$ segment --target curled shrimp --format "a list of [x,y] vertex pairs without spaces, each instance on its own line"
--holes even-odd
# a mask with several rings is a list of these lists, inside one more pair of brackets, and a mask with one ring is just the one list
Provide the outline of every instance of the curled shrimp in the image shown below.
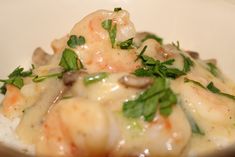
[[25,107],[25,99],[21,93],[19,88],[16,87],[12,85],[8,84],[6,86],[7,91],[2,103],[2,111],[5,116],[9,118],[17,117],[18,116],[23,114],[23,111]]
[[131,72],[139,66],[139,61],[135,62],[136,56],[136,50],[135,48],[127,50],[123,50],[119,48],[112,47],[108,31],[102,27],[102,22],[105,20],[110,19],[117,25],[117,29],[116,42],[120,42],[135,36],[135,30],[132,23],[130,22],[128,13],[125,11],[121,11],[117,13],[103,10],[99,10],[91,14],[86,17],[80,22],[75,25],[71,31],[70,35],[84,36],[86,40],[85,45],[79,46],[75,49],[79,57],[82,61],[86,69],[90,72],[104,71],[113,72]]
[[[86,99],[78,98],[71,98],[73,99],[62,100],[51,110],[43,124],[42,132],[37,144],[37,151],[41,154],[45,156],[64,156],[68,157],[82,156],[90,156],[101,157],[105,156],[116,142],[116,138],[114,126],[113,121],[109,119],[111,115],[106,112],[99,104],[93,102]],[[112,138],[109,133],[112,129]]]
[[160,116],[162,115],[157,114],[155,118],[152,122],[145,122],[141,120],[130,120],[126,119],[121,116],[119,118],[119,125],[121,132],[121,137],[118,144],[111,154],[112,157],[127,156],[134,156],[132,157],[141,156],[145,157],[150,156],[179,156],[188,143],[191,136],[191,130],[188,122],[186,119],[184,114],[178,106],[174,106],[172,114],[168,118]]

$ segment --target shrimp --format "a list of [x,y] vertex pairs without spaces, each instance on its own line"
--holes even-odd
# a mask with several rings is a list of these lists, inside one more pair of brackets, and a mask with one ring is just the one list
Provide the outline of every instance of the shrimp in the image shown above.
[[91,14],[86,17],[80,22],[75,25],[69,35],[85,36],[86,41],[85,45],[79,46],[75,49],[79,57],[82,61],[84,65],[88,72],[97,72],[101,71],[116,72],[131,72],[139,66],[140,62],[134,60],[137,58],[136,53],[136,48],[131,49],[127,50],[123,50],[119,48],[112,47],[110,40],[108,31],[102,27],[102,23],[104,20],[111,19],[113,23],[117,24],[117,28],[116,43],[126,40],[135,36],[135,29],[131,21],[130,22],[128,13],[126,11],[112,12],[103,10],[99,10]]
[[[213,93],[210,91],[192,83],[184,83],[183,77],[171,82],[171,87],[176,93],[180,93],[181,101],[182,105],[187,109],[194,119],[200,128],[206,135],[202,138],[193,135],[191,144],[189,146],[189,151],[187,155],[193,154],[199,155],[204,153],[208,153],[211,149],[212,150],[223,148],[233,143],[235,139],[234,127],[235,113],[235,105],[234,100],[224,97],[218,94]],[[228,89],[221,79],[213,77],[205,68],[197,64],[196,63],[194,69],[186,76],[191,79],[199,82],[206,87],[206,86],[210,81],[214,82],[217,87],[223,91],[230,93],[232,90]],[[201,145],[205,145],[209,149],[205,149]],[[199,145],[196,143],[202,143]]]
[[83,77],[79,77],[77,81],[74,85],[71,90],[71,92],[74,96],[78,96],[89,99],[96,102],[100,103],[111,110],[115,110],[116,111],[120,110],[122,104],[125,100],[130,99],[134,97],[144,89],[128,88],[118,82],[119,79],[123,76],[127,74],[128,73],[113,73],[108,75],[108,77],[97,83],[86,86],[84,85],[83,81]]
[[191,136],[191,130],[188,122],[184,114],[181,109],[177,105],[173,109],[173,113],[168,117],[163,117],[159,114],[156,115],[154,121],[150,122],[145,122],[141,120],[129,120],[120,116],[118,125],[120,128],[122,137],[119,141],[118,145],[116,147],[112,152],[110,156],[114,157],[118,157],[120,156],[124,157],[129,156],[134,157],[141,156],[145,157],[150,156],[179,156],[188,143]]
[[19,88],[16,87],[12,85],[8,84],[6,86],[7,91],[5,96],[2,102],[2,111],[5,116],[9,118],[11,118],[19,116],[23,114],[23,111],[25,107],[25,99],[21,93]]
[[117,129],[115,123],[110,113],[103,108],[98,104],[87,99],[79,98],[71,98],[73,99],[62,100],[51,109],[43,124],[41,135],[37,142],[36,146],[38,153],[44,156],[62,156],[69,157],[80,156],[82,157],[87,156],[102,157],[106,155],[116,142],[117,137],[118,139]]

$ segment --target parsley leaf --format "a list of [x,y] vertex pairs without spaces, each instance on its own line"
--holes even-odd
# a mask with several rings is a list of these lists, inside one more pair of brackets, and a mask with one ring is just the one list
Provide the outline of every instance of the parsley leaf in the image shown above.
[[76,35],[71,35],[68,41],[67,40],[67,45],[71,48],[76,48],[78,46],[84,45],[85,43],[85,38],[82,36],[77,37]]
[[107,31],[108,31],[110,40],[112,45],[112,49],[114,47],[116,39],[117,27],[117,26],[115,23],[113,27],[112,25],[112,20],[110,19],[106,19],[108,20],[104,20],[101,24],[103,28]]
[[109,33],[110,40],[112,45],[112,48],[114,48],[115,43],[116,39],[117,27],[116,23],[111,29]]
[[92,75],[85,76],[83,81],[85,85],[89,85],[96,82],[100,81],[105,78],[109,76],[108,75],[106,72],[99,72],[101,73],[90,74]]
[[0,93],[5,94],[6,92],[6,84],[11,84],[20,89],[24,86],[24,83],[23,78],[25,77],[32,76],[32,68],[28,71],[24,71],[24,68],[23,68],[19,66],[17,68],[12,71],[14,72],[12,72],[8,75],[8,79],[2,80],[0,80],[0,82],[1,82],[5,83],[0,87]]
[[185,83],[190,82],[201,87],[201,88],[206,89],[201,83],[194,80],[189,79],[185,77],[184,80],[184,82],[187,82]]
[[133,38],[129,38],[131,39],[127,39],[127,40],[120,43],[119,45],[121,49],[128,49],[132,48],[133,40]]
[[180,102],[179,105],[184,113],[191,127],[192,133],[201,135],[205,135],[204,131],[202,130],[194,119],[190,114],[188,110],[187,112],[187,110]]
[[[159,60],[156,60],[153,58],[142,54],[138,56],[142,61],[142,63],[144,67],[140,68],[135,70],[134,73],[137,76],[159,76],[164,78],[167,77],[174,78],[174,79],[185,74],[184,72],[176,68],[171,68],[166,65],[172,65],[175,60],[173,59],[168,60],[164,62],[160,62]],[[143,52],[144,48],[142,51]]]
[[41,82],[48,78],[55,77],[62,77],[62,73],[52,73],[54,74],[50,74],[42,76],[36,76],[33,78],[33,82],[37,82],[35,83],[40,82]]
[[221,92],[218,88],[214,86],[213,82],[210,82],[207,86],[207,90],[208,88],[211,92],[216,93],[220,93]]
[[153,39],[160,43],[161,45],[163,43],[163,39],[160,37],[154,34],[148,34],[144,37],[146,38],[144,38],[140,41],[143,42],[149,39]]
[[176,96],[171,89],[167,87],[166,80],[167,79],[163,78],[157,77],[159,78],[155,78],[153,85],[137,97],[136,99],[127,101],[128,102],[124,102],[123,106],[123,110],[124,116],[132,118],[137,118],[143,116],[146,122],[147,121],[152,121],[155,116],[156,112],[158,108],[160,109],[160,113],[164,116],[168,116],[171,112],[172,105],[176,104],[177,100]]
[[114,12],[117,12],[122,10],[122,8],[120,7],[116,7],[118,8],[114,8]]
[[142,49],[140,53],[135,60],[136,61],[142,57],[147,48],[147,45],[145,45],[143,49]]
[[106,19],[108,20],[104,20],[102,23],[102,26],[105,30],[110,31],[112,26],[112,20],[110,19]]
[[213,76],[214,75],[216,78],[218,75],[218,69],[215,64],[211,63],[207,63],[207,64],[209,68],[209,70]]
[[213,82],[211,82],[207,85],[207,89],[214,93],[219,94],[219,95],[227,97],[231,99],[235,100],[235,96],[233,95],[222,92],[221,91],[221,90],[216,87]]
[[183,72],[187,73],[188,72],[190,71],[192,66],[194,66],[194,62],[189,58],[191,57],[186,57],[185,55],[181,54],[182,58],[183,56],[184,63]]
[[[73,50],[69,49],[66,48],[63,52],[62,57],[60,61],[59,65],[64,68],[65,71],[71,71],[78,70],[82,68],[83,68],[83,66],[80,60],[79,60],[77,55]],[[78,63],[79,61],[79,65]]]

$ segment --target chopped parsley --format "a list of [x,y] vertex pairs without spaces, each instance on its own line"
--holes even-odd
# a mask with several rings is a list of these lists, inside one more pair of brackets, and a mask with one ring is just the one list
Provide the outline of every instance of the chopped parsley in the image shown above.
[[204,89],[207,89],[213,93],[218,94],[222,96],[228,97],[229,98],[235,100],[235,96],[233,95],[222,92],[221,91],[221,90],[216,87],[213,82],[210,82],[206,87],[201,84],[201,83],[194,80],[191,80],[187,78],[184,78],[184,82],[190,82],[194,84],[199,86]]
[[209,69],[210,73],[216,77],[218,76],[218,69],[215,64],[211,63],[207,63],[207,64],[209,68],[208,71]]
[[112,45],[112,49],[114,47],[116,39],[117,28],[117,24],[114,24],[113,26],[112,21],[111,19],[106,19],[108,20],[104,20],[101,24],[103,28],[107,31],[108,31],[110,40]]
[[231,99],[235,100],[235,96],[233,95],[222,92],[221,91],[221,90],[216,87],[213,82],[211,82],[207,85],[207,89],[216,94],[220,94],[219,95],[227,97]]
[[187,108],[183,107],[183,105],[179,103],[179,105],[185,114],[186,117],[191,127],[192,133],[201,135],[205,135],[204,131],[201,129],[194,119],[186,109]]
[[118,8],[114,8],[114,12],[117,12],[122,10],[122,8],[120,7],[116,7]]
[[82,68],[83,68],[83,66],[80,60],[79,60],[77,55],[73,50],[69,49],[66,48],[63,52],[62,57],[60,61],[59,65],[64,68],[65,71],[73,71],[78,70]]
[[184,63],[183,72],[187,73],[188,72],[192,69],[190,68],[194,66],[194,62],[189,58],[191,57],[186,57],[185,55],[181,54],[179,54],[183,57]]
[[143,49],[142,49],[140,53],[135,60],[136,61],[141,58],[145,51],[146,51],[147,47],[147,45],[145,45]]
[[128,49],[133,48],[133,38],[129,38],[131,39],[127,39],[127,40],[120,43],[119,45],[121,49]]
[[189,79],[185,77],[184,80],[184,82],[187,82],[185,83],[190,82],[196,85],[201,87],[201,88],[205,89],[207,88],[203,86],[200,82],[193,80]]
[[97,73],[89,75],[84,77],[83,81],[85,85],[89,85],[96,82],[100,81],[105,78],[109,76],[108,75],[106,72],[99,72],[101,73]]
[[50,74],[42,76],[35,76],[33,79],[34,82],[41,82],[48,78],[55,77],[60,77],[58,78],[62,77],[62,73],[52,73],[54,74]]
[[[159,60],[156,60],[153,58],[143,54],[144,53],[139,53],[141,54],[137,57],[140,58],[142,61],[143,67],[140,68],[135,70],[134,73],[137,76],[154,76],[158,77],[159,76],[163,78],[168,77],[175,79],[176,78],[185,74],[186,73],[176,68],[172,68],[167,66],[172,65],[175,60],[173,59],[168,60],[164,62],[160,62]],[[141,51],[144,52],[146,48],[147,47],[143,47],[145,48]]]
[[160,114],[164,116],[168,116],[172,111],[172,106],[177,103],[177,98],[175,94],[173,92],[167,85],[166,80],[165,78],[157,77],[159,78],[155,78],[153,85],[141,94],[135,99],[124,102],[122,110],[123,110],[124,116],[131,118],[138,118],[142,116],[143,116],[145,121],[151,121],[153,120],[158,109],[160,110]]
[[78,46],[84,45],[85,43],[86,42],[84,37],[82,36],[77,37],[76,35],[71,35],[68,41],[67,40],[67,45],[71,48],[76,48]]
[[149,39],[153,39],[160,43],[161,45],[163,43],[163,39],[160,37],[154,34],[148,34],[140,41],[143,42]]
[[17,67],[13,72],[8,75],[8,79],[2,80],[0,80],[0,82],[1,82],[5,83],[0,87],[0,92],[3,94],[7,93],[6,92],[6,84],[11,84],[20,89],[24,86],[24,83],[23,78],[25,77],[32,76],[32,72],[33,66],[32,67],[29,71],[24,71],[24,68],[20,67]]

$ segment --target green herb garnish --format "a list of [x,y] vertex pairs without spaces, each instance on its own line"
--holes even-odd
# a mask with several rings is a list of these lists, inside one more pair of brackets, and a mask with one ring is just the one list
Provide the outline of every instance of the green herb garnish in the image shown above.
[[153,39],[160,43],[161,45],[163,43],[163,39],[160,37],[154,34],[148,34],[144,37],[146,38],[144,38],[140,41],[143,42],[149,39]]
[[160,78],[155,78],[153,85],[148,89],[137,97],[136,99],[127,101],[128,102],[124,102],[122,110],[123,110],[124,116],[132,118],[138,118],[142,116],[144,117],[145,121],[152,121],[155,116],[157,109],[161,110],[160,111],[160,114],[164,116],[168,116],[171,112],[172,110],[172,106],[177,103],[177,99],[175,94],[173,92],[169,87],[167,87],[166,79],[162,78],[158,77]]
[[120,7],[116,7],[118,8],[114,8],[114,12],[117,12],[122,10],[122,8]]
[[68,41],[67,40],[67,45],[72,48],[76,48],[78,46],[84,45],[85,43],[85,38],[82,36],[77,37],[76,35],[71,35]]
[[183,72],[187,73],[188,72],[192,69],[190,68],[194,66],[194,62],[189,58],[191,57],[186,57],[185,55],[181,54],[179,54],[183,57],[184,63]]
[[127,40],[120,43],[119,45],[121,49],[129,49],[133,47],[133,38],[131,38]]
[[61,73],[52,73],[54,74],[50,74],[42,76],[35,76],[33,79],[34,82],[41,82],[45,80],[46,79],[54,77],[60,77],[58,78],[62,77],[63,74]]
[[216,78],[218,75],[218,69],[215,64],[211,63],[207,63],[207,64],[209,68],[208,70],[212,73],[211,74],[215,76]]
[[207,89],[216,94],[218,94],[229,98],[235,100],[235,96],[233,95],[222,92],[221,91],[221,90],[216,87],[213,82],[211,82],[207,85]]
[[[185,74],[184,72],[176,68],[172,68],[167,66],[172,65],[175,60],[173,59],[168,60],[164,62],[160,62],[159,60],[155,60],[155,59],[146,55],[144,55],[143,53],[138,56],[142,61],[143,67],[140,68],[135,70],[134,74],[137,76],[159,76],[163,78],[167,77],[174,78],[174,79]],[[144,49],[141,51],[144,52]]]
[[78,70],[82,68],[83,68],[83,66],[80,60],[79,60],[77,55],[73,50],[69,49],[66,48],[63,52],[62,57],[60,61],[59,65],[64,68],[65,71],[71,71]]
[[201,87],[201,88],[205,89],[207,88],[203,86],[200,82],[193,80],[189,79],[185,77],[184,80],[184,82],[187,82],[185,83],[190,82],[196,85]]
[[201,129],[194,119],[190,114],[189,111],[187,111],[185,107],[181,106],[183,105],[179,103],[179,105],[185,114],[186,117],[191,127],[192,132],[196,134],[203,135],[205,135],[204,131]]
[[115,43],[116,39],[117,27],[116,23],[111,29],[109,33],[110,40],[112,45],[112,48],[114,48]]
[[116,39],[117,27],[117,25],[116,24],[112,25],[112,20],[110,19],[106,19],[108,20],[104,20],[101,24],[103,28],[107,31],[108,31],[110,40],[112,45],[112,49],[114,47]]
[[24,71],[24,68],[20,67],[16,67],[18,68],[14,69],[14,71],[8,75],[8,79],[2,80],[0,80],[0,82],[1,82],[5,83],[0,87],[0,92],[3,94],[7,93],[6,92],[6,84],[11,84],[20,89],[24,86],[24,83],[23,78],[25,77],[32,76],[32,68],[28,71]]
[[85,85],[89,85],[96,82],[100,81],[108,76],[109,75],[105,72],[100,72],[102,73],[97,73],[86,76],[85,76],[83,81]]

